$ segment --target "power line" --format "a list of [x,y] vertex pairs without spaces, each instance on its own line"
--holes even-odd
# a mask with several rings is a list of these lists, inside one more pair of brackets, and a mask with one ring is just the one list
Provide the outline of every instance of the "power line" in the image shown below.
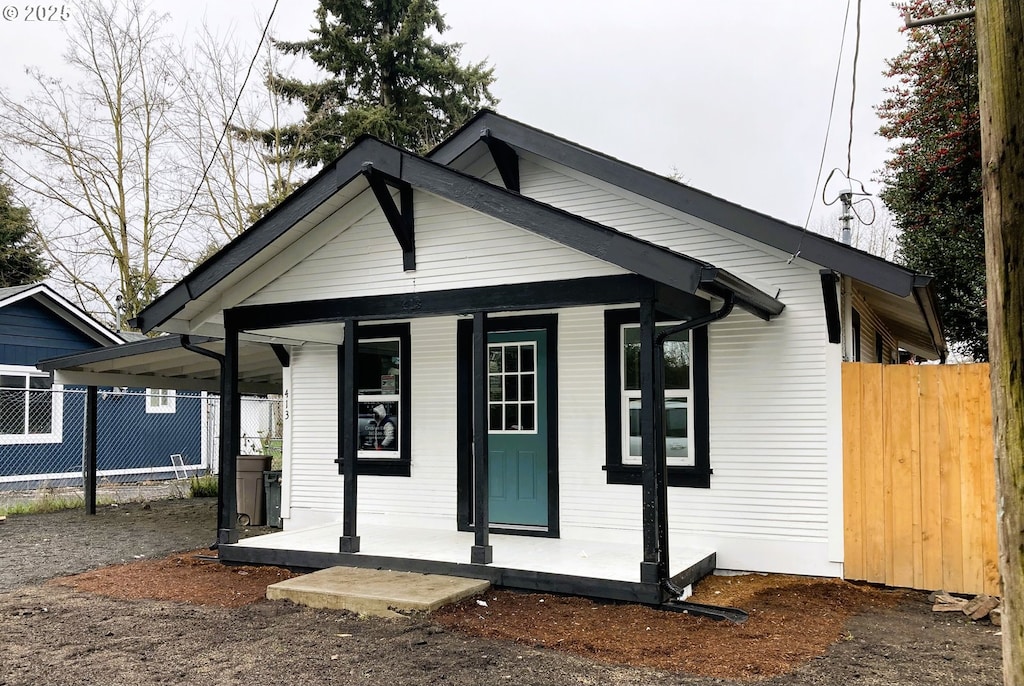
[[854,128],[854,113],[856,98],[857,68],[859,53],[859,49],[861,30],[861,6],[862,0],[857,0],[857,12],[855,34],[855,47],[852,68],[852,83],[850,109],[849,124],[849,134],[847,152],[847,162],[846,177],[850,178],[852,162],[852,148]]
[[825,160],[832,121],[835,109],[836,98],[849,17],[851,0],[847,0],[846,10],[844,16],[844,21],[832,92],[828,119],[814,188],[812,192],[812,199],[809,206],[798,245],[786,263],[791,263],[801,252],[803,239],[807,231],[811,215],[817,199],[817,193],[820,182]]
[[[225,121],[224,126],[216,145],[198,183],[187,208],[171,240],[173,242],[180,233],[208,177],[210,171],[230,127],[231,121],[238,108],[240,101],[266,38],[280,0],[275,1],[268,17],[242,83],[236,96],[229,114]],[[163,260],[170,253],[166,253],[152,270],[148,281],[152,281]]]

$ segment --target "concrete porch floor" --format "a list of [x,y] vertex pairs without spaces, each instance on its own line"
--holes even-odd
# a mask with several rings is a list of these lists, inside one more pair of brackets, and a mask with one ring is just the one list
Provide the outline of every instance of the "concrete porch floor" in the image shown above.
[[363,614],[386,617],[400,617],[402,612],[429,612],[484,591],[490,586],[489,581],[433,574],[422,574],[350,567],[331,567],[273,584],[267,588],[267,598],[271,600],[286,600],[311,607],[329,609],[341,609]]

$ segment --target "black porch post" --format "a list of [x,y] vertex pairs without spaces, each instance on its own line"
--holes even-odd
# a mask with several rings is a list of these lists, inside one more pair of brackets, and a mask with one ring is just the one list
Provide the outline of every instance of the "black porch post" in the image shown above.
[[473,323],[473,425],[474,520],[475,542],[471,551],[471,562],[477,564],[490,564],[493,560],[493,551],[489,541],[488,436],[488,412],[487,323],[486,312],[474,312]]
[[83,465],[83,481],[86,515],[96,515],[97,485],[97,437],[98,415],[98,398],[97,387],[91,385],[87,387],[85,402],[85,423]]
[[341,460],[344,483],[343,522],[343,534],[339,540],[339,552],[348,553],[359,553],[360,543],[357,533],[357,483],[358,417],[358,385],[356,381],[356,365],[358,350],[357,322],[353,319],[345,319],[344,324],[344,342],[340,349],[341,355],[339,362],[339,459]]
[[218,544],[229,544],[238,542],[237,519],[237,494],[236,489],[237,467],[237,457],[241,449],[240,440],[241,429],[240,424],[241,401],[238,389],[239,359],[239,342],[238,331],[232,323],[229,311],[224,313],[225,318],[224,355],[221,380],[219,467],[220,471],[218,486]]
[[644,558],[641,567],[641,581],[645,583],[659,583],[668,578],[667,488],[664,424],[664,380],[662,348],[656,345],[656,326],[655,303],[653,298],[646,298],[641,302],[640,323],[640,372],[641,406],[640,422],[641,438]]

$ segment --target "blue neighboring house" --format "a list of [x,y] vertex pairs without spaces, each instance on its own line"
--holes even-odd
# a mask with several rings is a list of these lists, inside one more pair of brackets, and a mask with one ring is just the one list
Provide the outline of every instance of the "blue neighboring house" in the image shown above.
[[[43,283],[0,289],[0,489],[30,487],[44,483],[59,485],[81,483],[84,406],[84,388],[53,385],[51,375],[36,368],[40,360],[126,342],[126,335],[115,334]],[[173,477],[176,473],[169,455],[182,454],[184,465],[193,471],[203,466],[203,415],[200,394],[138,389],[107,388],[101,389],[98,410],[98,458],[100,475],[117,481]]]

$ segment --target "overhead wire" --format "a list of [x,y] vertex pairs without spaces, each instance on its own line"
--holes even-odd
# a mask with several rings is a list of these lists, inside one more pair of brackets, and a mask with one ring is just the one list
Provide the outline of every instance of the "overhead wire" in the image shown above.
[[796,248],[786,263],[792,263],[800,254],[804,237],[808,229],[810,218],[815,204],[823,170],[835,107],[836,98],[849,19],[851,0],[847,0],[839,51],[834,79],[827,123],[818,169],[816,175],[816,182],[811,195],[812,197],[805,219],[802,232]]
[[[183,228],[185,223],[197,200],[225,138],[230,128],[232,120],[239,106],[241,99],[268,34],[280,0],[275,0],[263,28],[260,39],[255,49],[242,83],[234,99],[232,107],[224,123],[223,128],[213,151],[181,220],[171,239],[172,243],[177,237]],[[151,282],[162,263],[170,252],[166,252],[161,258],[153,269],[147,281],[146,286]]]
[[855,44],[852,68],[852,78],[850,108],[849,123],[849,133],[847,151],[847,164],[846,175],[848,179],[850,178],[852,162],[852,149],[854,129],[854,115],[856,99],[857,71],[861,31],[861,8],[862,0],[857,0],[857,7],[855,31]]

